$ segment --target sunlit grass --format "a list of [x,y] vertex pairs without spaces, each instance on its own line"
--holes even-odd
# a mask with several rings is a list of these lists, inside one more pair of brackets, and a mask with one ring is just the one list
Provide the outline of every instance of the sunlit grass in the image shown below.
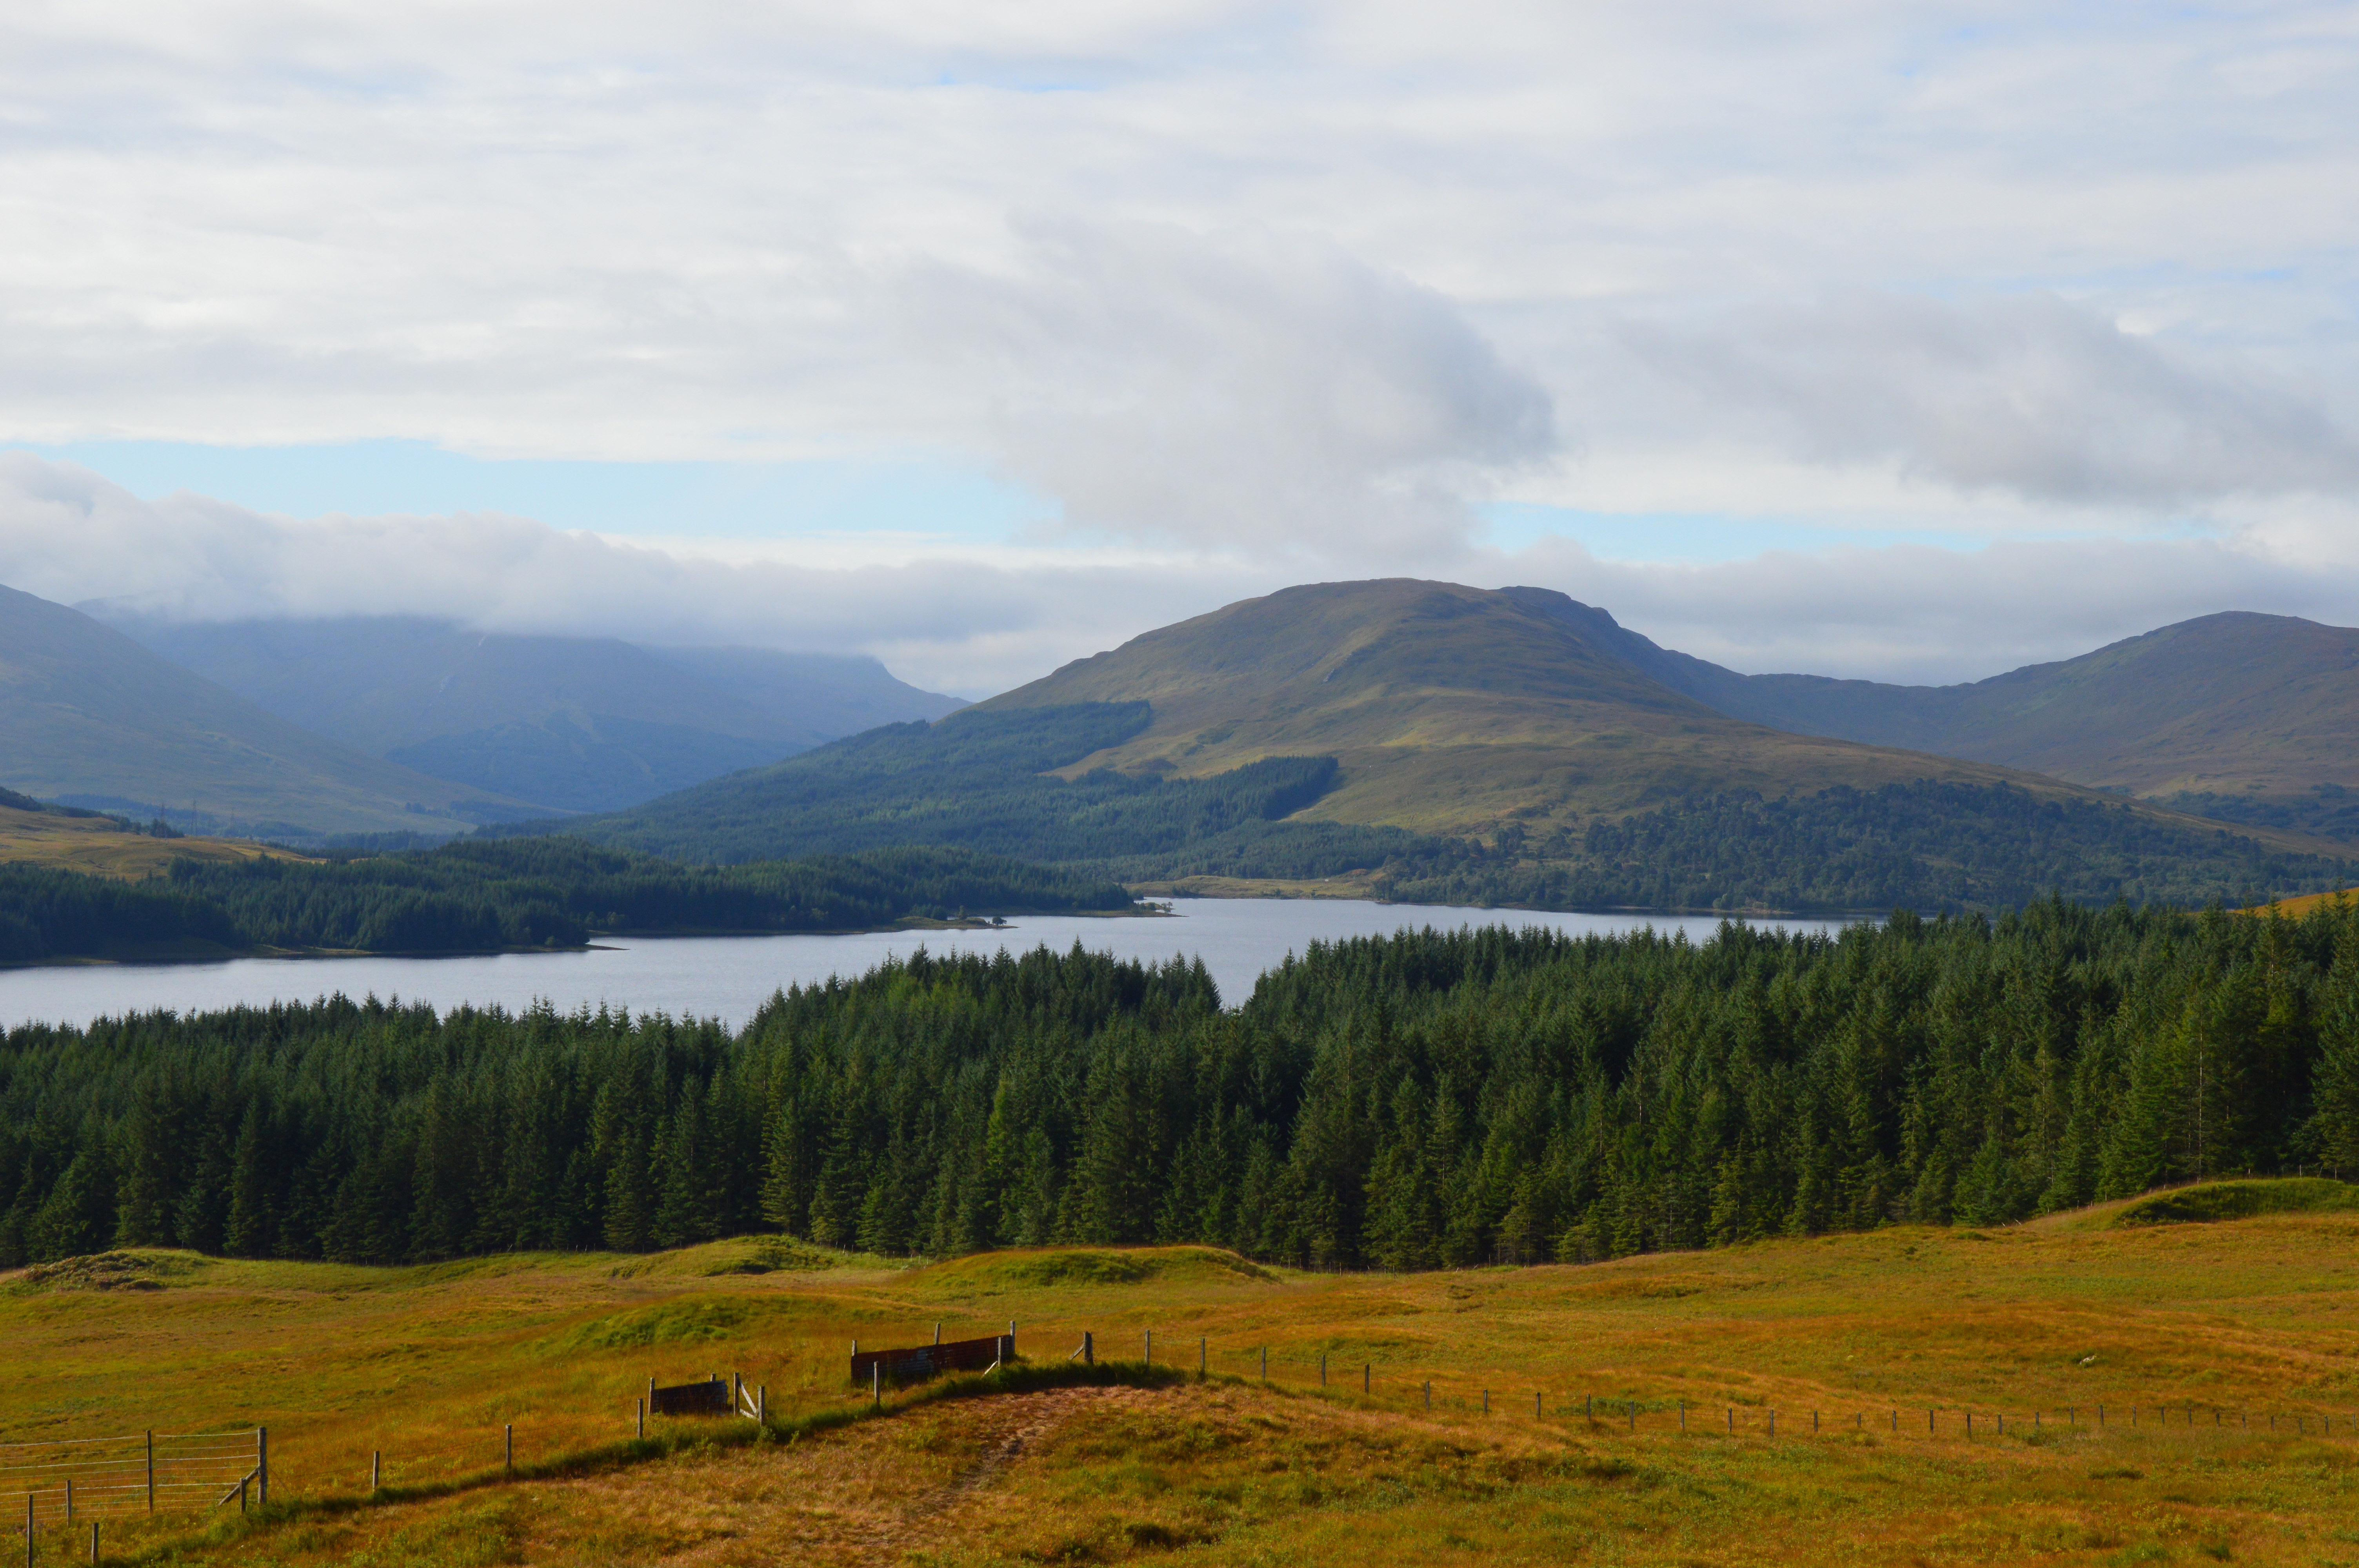
[[[384,1271],[143,1254],[136,1271],[66,1271],[0,1287],[0,1440],[270,1425],[276,1519],[108,1522],[109,1553],[239,1563],[1111,1561],[1185,1550],[1200,1562],[2210,1562],[2359,1563],[2359,1214],[2285,1212],[2208,1224],[2117,1225],[2119,1206],[1990,1232],[1912,1227],[1569,1268],[1320,1276],[1259,1267],[1204,1248],[999,1253],[919,1268],[752,1238],[653,1257],[534,1256]],[[880,1420],[845,1377],[850,1347],[1003,1333],[1013,1319],[1029,1368],[1017,1391],[945,1400],[891,1393]],[[775,1434],[739,1421],[658,1421],[634,1444],[634,1400],[647,1382],[738,1372],[767,1389]],[[1089,1332],[1113,1383],[1039,1386]],[[501,1476],[501,1429],[514,1423],[523,1479]],[[372,1450],[398,1501],[365,1502]],[[1150,1330],[1160,1378],[1136,1375]]]

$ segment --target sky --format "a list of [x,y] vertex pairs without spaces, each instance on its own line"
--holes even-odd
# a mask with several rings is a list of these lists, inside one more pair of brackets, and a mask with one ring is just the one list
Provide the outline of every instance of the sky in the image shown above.
[[918,685],[977,697],[1165,623],[1293,582],[1397,575],[1562,589],[1669,645],[1735,666],[1916,681],[1970,680],[2223,609],[2359,622],[2359,5],[1384,4],[819,5],[17,1],[0,16],[0,583],[53,599],[194,620],[423,612],[495,629],[874,653]]

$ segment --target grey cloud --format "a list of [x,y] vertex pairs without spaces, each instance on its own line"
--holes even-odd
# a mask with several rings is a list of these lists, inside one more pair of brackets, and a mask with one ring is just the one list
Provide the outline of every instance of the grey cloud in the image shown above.
[[1524,553],[1512,563],[1529,580],[1607,607],[1619,620],[1662,643],[1747,673],[1796,672],[1935,685],[1978,679],[2027,664],[2064,658],[2179,621],[2231,609],[2294,615],[2341,624],[2359,624],[2359,583],[2350,574],[2279,562],[2209,539],[2131,540],[2006,541],[1970,552],[1918,545],[1767,553],[1752,559],[1689,566],[1599,561],[1576,544],[1557,541]]
[[2126,331],[2099,311],[2048,294],[1951,301],[1858,293],[1805,305],[1734,309],[1699,320],[1625,322],[1617,335],[1634,360],[1690,395],[1690,416],[1723,432],[1751,435],[1779,449],[1822,463],[1893,463],[1914,478],[1971,492],[1997,490],[2038,502],[2165,509],[2199,506],[2231,497],[2332,492],[2359,480],[2359,436],[2339,422],[2322,392],[2251,361]]
[[1552,411],[1545,391],[1502,358],[1441,295],[1364,265],[1335,248],[1256,233],[1218,243],[1169,225],[1085,225],[1061,221],[1026,225],[1015,266],[995,272],[929,267],[910,280],[912,308],[904,314],[962,384],[978,388],[992,449],[1011,473],[1062,500],[1069,524],[1114,534],[1264,553],[1294,550],[1392,559],[1462,542],[1470,521],[1465,503],[1489,474],[1541,458],[1554,448]]
[[294,521],[185,493],[150,503],[84,470],[20,453],[0,453],[0,582],[60,602],[108,601],[142,613],[189,621],[402,613],[450,618],[489,630],[616,636],[654,643],[746,645],[875,653],[907,680],[966,696],[989,695],[1165,622],[1278,584],[1219,565],[1009,567],[956,557],[832,569],[775,560],[723,560],[560,531],[528,519],[494,515],[342,517]]

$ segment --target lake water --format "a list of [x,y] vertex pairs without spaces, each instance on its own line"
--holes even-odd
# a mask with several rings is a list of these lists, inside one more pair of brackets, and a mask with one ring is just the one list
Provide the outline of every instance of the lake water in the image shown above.
[[[1318,900],[1177,900],[1171,918],[1024,917],[1001,929],[703,938],[605,938],[592,951],[427,958],[241,959],[202,964],[58,967],[0,971],[0,1028],[36,1022],[80,1025],[98,1017],[158,1010],[195,1011],[277,1001],[309,1001],[332,993],[427,1002],[443,1010],[464,1003],[520,1011],[545,998],[561,1011],[604,1005],[744,1023],[775,991],[794,984],[859,976],[892,955],[1027,950],[1044,944],[1062,951],[1076,943],[1125,958],[1201,957],[1228,1005],[1246,1000],[1258,975],[1311,942],[1431,926],[1538,925],[1577,934],[1682,930],[1701,943],[1718,928],[1716,917],[1596,915]],[[1845,922],[1785,919],[1786,928],[1832,933]]]

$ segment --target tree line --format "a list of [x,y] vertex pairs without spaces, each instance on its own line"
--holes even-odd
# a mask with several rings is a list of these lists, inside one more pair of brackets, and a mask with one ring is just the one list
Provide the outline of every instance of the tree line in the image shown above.
[[126,1245],[175,1245],[240,1255],[392,1261],[531,1249],[654,1249],[763,1228],[875,1252],[941,1254],[1050,1242],[1205,1241],[1278,1262],[1415,1269],[1491,1260],[1584,1260],[1909,1221],[1997,1224],[2195,1176],[2359,1167],[2359,911],[2327,908],[2299,920],[2047,902],[1996,918],[1897,916],[1826,938],[1725,925],[1712,941],[1467,928],[1311,946],[1227,1010],[1199,963],[1133,964],[1080,951],[891,961],[861,978],[782,992],[743,1028],[619,1011],[433,1011],[345,1000],[11,1031],[0,1051],[0,1265]]
[[234,862],[173,860],[168,876],[130,882],[38,866],[0,866],[0,962],[147,955],[210,947],[418,953],[578,946],[592,933],[789,932],[872,928],[911,915],[946,920],[961,913],[1127,909],[1133,900],[1111,880],[949,848],[904,849],[717,868],[685,866],[563,837],[457,842],[431,850],[336,859],[323,863],[266,858]]

